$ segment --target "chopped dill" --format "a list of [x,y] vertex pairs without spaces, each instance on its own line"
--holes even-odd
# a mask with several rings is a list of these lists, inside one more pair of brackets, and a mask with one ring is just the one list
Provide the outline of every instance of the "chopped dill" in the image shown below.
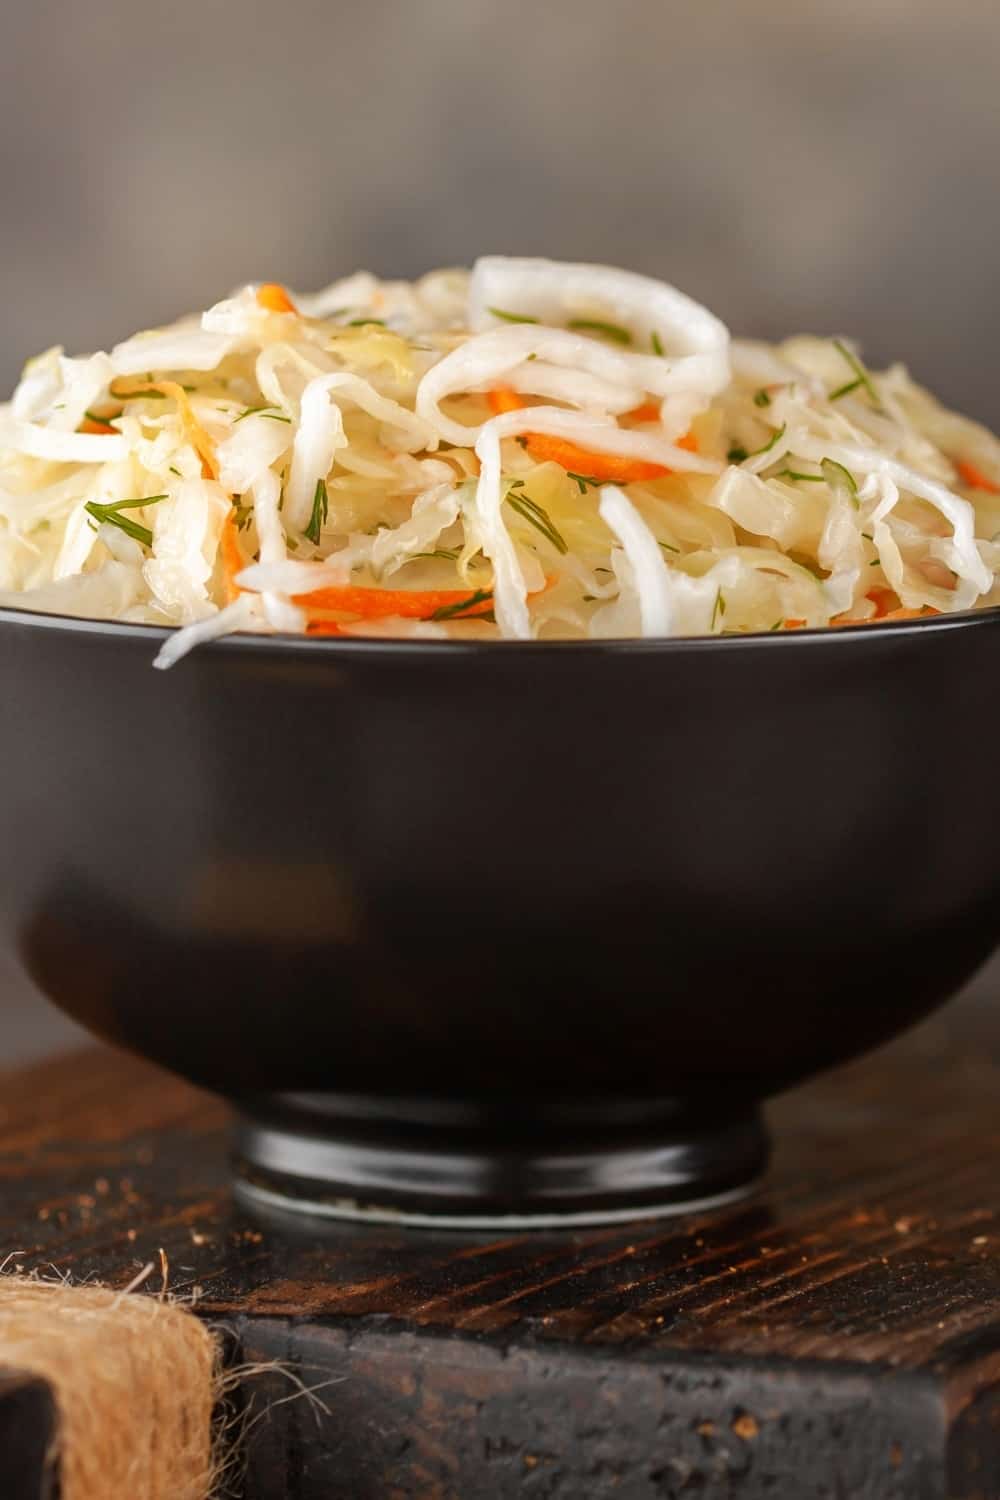
[[582,475],[572,471],[567,471],[567,477],[576,483],[581,493],[584,493],[588,487],[600,487],[602,481],[592,476]]
[[234,420],[233,426],[254,414],[274,420],[290,423],[292,418],[282,413],[277,407],[266,405],[264,406],[251,406],[244,409]]
[[521,448],[526,450],[528,446],[528,441],[527,437],[523,435],[517,435],[514,440]]
[[659,357],[663,357],[665,353],[661,338],[657,332],[653,330],[650,336],[651,347],[654,353]]
[[725,603],[721,588],[717,592],[712,614],[710,628],[714,629],[717,619],[725,615]]
[[680,554],[680,548],[658,539],[658,546],[665,551],[675,554]]
[[510,323],[538,324],[539,319],[528,315],[524,315],[491,306],[487,310],[498,320]]
[[753,400],[756,407],[763,408],[768,407],[771,403],[771,398],[768,392],[765,388],[761,388],[756,391]]
[[628,330],[619,325],[599,320],[582,318],[570,319],[567,326],[572,330],[598,333],[624,346],[631,345],[632,337]]
[[456,561],[460,555],[458,548],[438,548],[430,550],[414,553],[406,560],[410,562],[420,559],[438,559],[450,561]]
[[304,531],[305,537],[316,545],[320,542],[322,526],[327,521],[329,504],[326,481],[320,477],[316,484],[312,505],[312,511],[309,523]]
[[824,458],[821,463],[823,475],[831,489],[846,487],[848,497],[856,510],[860,508],[857,483],[852,473],[844,466],[838,462],[828,458]]
[[771,633],[781,629],[784,623],[783,619],[779,619],[769,627],[769,633]]
[[85,419],[100,425],[109,426],[123,414],[121,409],[114,413],[107,415],[101,415],[89,409],[84,412]]
[[238,530],[241,532],[249,527],[253,514],[253,508],[249,505],[234,501],[234,520]]
[[171,464],[168,471],[178,477],[183,477],[180,470]]
[[561,555],[566,555],[569,549],[565,540],[543,507],[533,500],[526,494],[515,495],[509,491],[506,496],[506,503],[527,522],[537,529]]
[[869,371],[856,355],[840,339],[834,339],[832,344],[851,369],[854,378],[831,393],[828,399],[833,402],[862,387],[877,408],[881,408],[881,403]]
[[140,509],[169,498],[165,493],[153,496],[134,498],[103,504],[96,502],[88,502],[84,507],[89,516],[93,517],[99,524],[106,523],[116,526],[126,534],[149,548],[152,544],[153,539],[151,530],[126,516],[123,512],[129,509]]
[[881,559],[877,558],[869,563],[869,567],[877,567],[881,565]]
[[783,423],[779,428],[773,430],[770,438],[766,444],[756,450],[747,451],[742,445],[734,444],[727,453],[727,459],[730,463],[739,464],[750,458],[764,455],[774,448],[786,430],[786,424]]
[[383,327],[387,326],[385,320],[369,316],[351,319],[346,326],[351,327],[359,327],[363,326],[374,325]]
[[429,618],[433,621],[443,621],[460,618],[468,611],[477,606],[493,599],[492,590],[476,590],[466,598],[449,605],[442,606],[433,612]]
[[862,538],[874,543],[874,538],[873,534],[869,533],[861,533]]

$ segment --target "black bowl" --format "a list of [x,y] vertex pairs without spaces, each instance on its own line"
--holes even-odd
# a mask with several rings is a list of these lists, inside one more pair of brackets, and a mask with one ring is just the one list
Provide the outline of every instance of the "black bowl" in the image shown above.
[[887,1038],[953,993],[1000,937],[1000,783],[995,766],[1000,714],[991,686],[1000,636],[1000,611],[868,628],[709,640],[524,645],[234,638],[199,650],[166,674],[151,669],[161,630],[0,612],[3,697],[0,930],[40,987],[87,1027],[237,1101],[243,1189],[260,1199],[289,1194],[331,1213],[374,1211],[463,1222],[607,1217],[725,1198],[759,1173],[766,1152],[756,1106],[764,1096]]

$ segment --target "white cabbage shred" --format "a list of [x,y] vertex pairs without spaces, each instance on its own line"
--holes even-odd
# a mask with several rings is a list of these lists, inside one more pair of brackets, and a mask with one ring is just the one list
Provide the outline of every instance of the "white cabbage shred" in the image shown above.
[[175,626],[158,660],[167,666],[200,642],[236,631],[414,638],[523,639],[738,634],[949,613],[1000,602],[1000,441],[982,426],[944,408],[900,366],[869,372],[853,343],[799,336],[777,346],[733,340],[716,316],[671,286],[621,269],[487,256],[472,271],[441,270],[409,284],[358,273],[308,297],[272,285],[245,287],[204,313],[81,359],[54,348],[32,360],[0,418],[0,607]]

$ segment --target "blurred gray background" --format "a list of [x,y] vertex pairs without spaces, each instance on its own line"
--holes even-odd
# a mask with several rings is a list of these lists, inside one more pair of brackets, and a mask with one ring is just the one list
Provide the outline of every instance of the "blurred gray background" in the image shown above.
[[[279,279],[305,290],[361,266],[404,277],[493,250],[623,263],[669,279],[708,302],[737,330],[771,337],[798,329],[858,335],[873,363],[899,357],[951,402],[999,423],[994,394],[1000,369],[1000,301],[994,296],[1000,212],[996,173],[1000,148],[1000,7],[989,0],[622,0],[598,5],[591,0],[364,0],[178,0],[162,6],[128,0],[38,0],[7,9],[0,73],[0,385],[9,388],[26,356],[56,342],[85,351],[218,298],[244,279]],[[37,1047],[69,1034],[40,1008],[16,1046]],[[31,1005],[23,984],[0,968],[9,1012]]]
[[978,0],[618,0],[600,5],[590,0],[347,0],[179,0],[160,6],[129,0],[39,0],[8,9],[0,71],[0,307],[4,388],[28,354],[55,342],[83,351],[213,300],[244,279],[276,278],[305,290],[361,265],[406,276],[493,250],[620,262],[669,278],[711,304],[737,329],[769,336],[800,329],[857,334],[874,361],[901,356],[948,398],[990,420],[1000,347],[1000,306],[993,296],[1000,208],[996,187],[1000,131],[1000,6]]

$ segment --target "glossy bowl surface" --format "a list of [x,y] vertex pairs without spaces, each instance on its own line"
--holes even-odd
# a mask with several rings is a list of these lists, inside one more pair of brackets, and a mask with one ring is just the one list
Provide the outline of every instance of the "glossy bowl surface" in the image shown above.
[[459,1218],[612,1213],[728,1194],[762,1165],[755,1107],[768,1094],[885,1039],[952,994],[1000,938],[1000,777],[995,773],[1000,714],[992,684],[1000,643],[1000,611],[869,628],[674,642],[479,644],[237,637],[198,650],[166,674],[151,667],[161,630],[1,611],[0,934],[49,996],[95,1031],[235,1099],[248,1119],[241,1140],[252,1190],[265,1198],[297,1179],[306,1199],[336,1213],[365,1207]]

